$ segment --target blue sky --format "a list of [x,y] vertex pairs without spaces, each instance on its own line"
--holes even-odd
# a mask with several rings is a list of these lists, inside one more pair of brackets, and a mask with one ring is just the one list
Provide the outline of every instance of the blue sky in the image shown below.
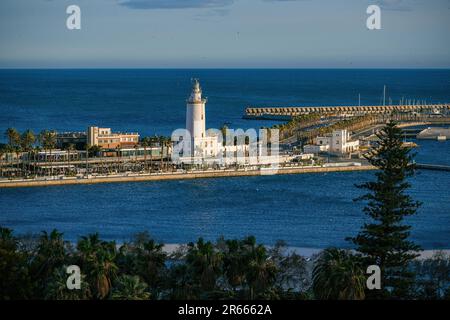
[[[93,68],[136,67],[159,68],[374,68],[443,68],[450,68],[450,0],[170,0],[0,0],[0,68]],[[382,30],[370,31],[366,29],[366,8],[371,4],[379,4],[382,9]],[[66,7],[72,4],[80,5],[82,15],[82,29],[73,31],[66,29]]]

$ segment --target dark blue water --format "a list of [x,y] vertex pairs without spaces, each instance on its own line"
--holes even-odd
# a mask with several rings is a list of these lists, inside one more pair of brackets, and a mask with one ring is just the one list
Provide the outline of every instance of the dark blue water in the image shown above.
[[242,116],[246,105],[358,105],[358,94],[361,93],[361,104],[366,105],[381,104],[383,85],[387,85],[387,97],[396,102],[403,97],[439,102],[450,101],[450,70],[50,70],[0,70],[0,129],[12,126],[21,130],[32,129],[38,132],[43,129],[52,129],[60,131],[85,131],[87,126],[96,124],[122,131],[137,131],[144,135],[162,134],[169,135],[175,128],[185,128],[185,101],[190,92],[192,76],[200,78],[204,93],[209,99],[207,106],[207,127],[219,128],[225,123],[230,123],[230,127],[237,128],[259,127],[269,123],[242,120]]
[[[56,228],[64,232],[67,239],[74,240],[81,235],[98,230],[105,239],[127,240],[135,232],[147,230],[156,238],[167,243],[184,243],[200,236],[210,239],[223,235],[230,237],[240,237],[251,234],[263,243],[272,244],[279,239],[286,240],[292,246],[316,248],[330,246],[346,246],[345,237],[356,234],[364,220],[362,204],[351,201],[362,193],[353,185],[372,178],[374,173],[362,172],[199,180],[14,189],[0,189],[0,225],[16,229],[19,233],[36,232]],[[45,128],[60,130],[83,130],[87,125],[98,124],[120,130],[138,131],[142,134],[170,134],[173,129],[184,126],[185,99],[189,92],[191,76],[200,77],[209,102],[207,106],[208,127],[215,127],[227,122],[233,127],[257,127],[266,123],[241,120],[244,106],[269,104],[341,105],[357,103],[358,92],[362,94],[364,104],[378,104],[383,84],[387,84],[392,98],[412,97],[433,102],[450,101],[450,71],[428,70],[168,70],[91,70],[20,71],[3,70],[0,74],[0,129],[14,126],[22,130],[28,128],[38,131]],[[450,248],[450,172],[421,171],[412,180],[412,196],[424,203],[418,215],[407,219],[413,225],[412,238],[427,249]],[[417,161],[450,165],[450,142],[419,141]]]

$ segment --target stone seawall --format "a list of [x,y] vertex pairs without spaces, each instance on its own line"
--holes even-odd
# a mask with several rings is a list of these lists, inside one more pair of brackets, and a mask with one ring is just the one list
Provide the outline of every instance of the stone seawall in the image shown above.
[[0,188],[35,187],[50,186],[67,185],[90,184],[107,183],[130,182],[158,181],[169,180],[198,179],[228,177],[236,177],[253,176],[281,174],[281,175],[315,173],[338,172],[361,171],[374,170],[377,168],[367,165],[362,166],[310,167],[286,168],[282,168],[276,171],[266,170],[250,170],[246,171],[242,170],[231,171],[207,171],[199,172],[179,173],[149,174],[122,176],[99,177],[89,178],[84,178],[49,180],[38,180],[0,181]]

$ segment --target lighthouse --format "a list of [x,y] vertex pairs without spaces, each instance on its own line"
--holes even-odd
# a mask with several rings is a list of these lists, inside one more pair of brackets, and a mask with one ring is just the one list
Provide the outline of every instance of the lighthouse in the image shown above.
[[191,136],[191,143],[192,155],[195,155],[199,149],[202,149],[202,142],[205,141],[206,136],[205,123],[205,107],[207,100],[202,97],[202,91],[198,79],[193,79],[192,84],[193,84],[192,91],[190,96],[187,100],[186,113],[186,128],[189,132]]

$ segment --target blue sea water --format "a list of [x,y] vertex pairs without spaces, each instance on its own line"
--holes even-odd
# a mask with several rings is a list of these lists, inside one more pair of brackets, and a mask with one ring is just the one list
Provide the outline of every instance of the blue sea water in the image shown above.
[[[222,235],[229,237],[241,237],[252,234],[262,243],[272,244],[280,238],[292,246],[318,248],[329,246],[349,246],[344,239],[357,233],[365,218],[361,211],[363,204],[352,201],[363,192],[353,185],[373,178],[373,172],[360,172],[214,179],[34,188],[0,189],[0,225],[15,229],[19,233],[38,232],[55,228],[64,232],[67,239],[76,240],[79,236],[98,231],[104,239],[127,240],[136,232],[147,230],[157,239],[169,243],[185,243],[201,236],[212,240]],[[190,90],[190,78],[199,77],[205,94],[209,99],[207,106],[207,127],[220,127],[224,122],[234,128],[259,128],[272,122],[242,120],[242,114],[247,105],[357,105],[359,92],[364,104],[379,104],[384,83],[388,86],[388,96],[397,102],[402,97],[438,102],[450,101],[450,70],[0,70],[0,131],[12,126],[21,130],[32,129],[37,132],[43,129],[52,129],[60,131],[83,131],[89,125],[107,126],[119,131],[137,131],[144,135],[160,134],[169,135],[174,129],[184,127],[185,115],[185,100]],[[450,172],[419,171],[412,179],[411,195],[424,203],[418,215],[407,219],[413,225],[412,238],[426,249],[439,249],[450,248]],[[417,161],[450,165],[450,142],[419,141]]]

